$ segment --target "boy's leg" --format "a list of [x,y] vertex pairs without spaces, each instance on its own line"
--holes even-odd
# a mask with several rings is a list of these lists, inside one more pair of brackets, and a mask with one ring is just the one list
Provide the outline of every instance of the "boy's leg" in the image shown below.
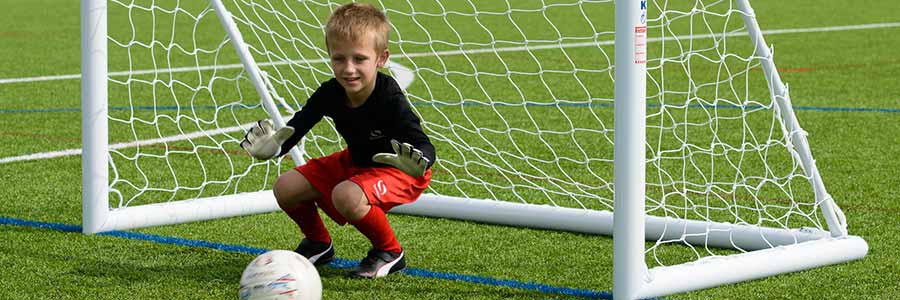
[[357,276],[370,278],[381,277],[405,268],[405,260],[403,251],[387,219],[385,212],[394,206],[415,201],[430,182],[431,173],[429,169],[423,177],[412,177],[394,168],[367,168],[358,172],[348,180],[338,184],[332,192],[333,207],[372,242],[373,248],[352,273]]
[[280,176],[277,181],[273,190],[277,201],[282,210],[296,223],[306,238],[315,241],[325,243],[330,243],[331,239],[326,227],[319,216],[315,200],[323,197],[323,194],[317,191],[302,174],[295,170],[290,170]]
[[371,242],[372,248],[367,255],[351,273],[355,276],[367,278],[373,278],[382,277],[400,270],[404,269],[406,265],[402,249],[392,229],[389,224],[385,214],[378,206],[370,204],[363,190],[356,183],[345,181],[336,186],[332,193],[334,208],[340,213]]
[[392,252],[398,252],[402,251],[393,231],[386,218],[385,212],[398,205],[415,202],[430,182],[431,170],[426,171],[426,175],[419,177],[413,177],[393,167],[362,168],[346,181],[339,183],[332,192],[332,199],[335,207],[339,212],[365,235],[369,238],[375,248]]
[[362,234],[368,238],[374,248],[389,252],[400,253],[402,250],[390,225],[384,212],[377,206],[371,204],[364,190],[355,183],[350,181],[344,181],[337,185],[332,192],[332,197],[335,209],[352,225],[358,229]]
[[[334,219],[337,214],[330,202],[332,188],[347,177],[349,173],[344,165],[349,161],[349,155],[346,150],[327,156],[313,159],[302,165],[281,175],[277,181],[273,189],[278,204],[298,226],[305,237],[300,243],[295,251],[308,259],[316,265],[325,264],[334,258],[334,251],[328,231],[318,213],[317,206]],[[340,224],[345,222],[340,217],[334,220]]]
[[367,213],[361,218],[350,223],[355,227],[369,239],[374,248],[385,251],[395,253],[401,253],[402,249],[392,228],[389,223],[385,213],[378,206],[368,205],[369,209]]

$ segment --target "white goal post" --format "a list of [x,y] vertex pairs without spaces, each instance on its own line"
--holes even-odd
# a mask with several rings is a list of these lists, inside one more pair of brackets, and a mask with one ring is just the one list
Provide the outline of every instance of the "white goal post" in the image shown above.
[[[614,298],[621,299],[652,298],[864,258],[869,248],[862,238],[848,234],[847,219],[827,191],[774,60],[748,0],[571,0],[499,2],[373,1],[392,20],[390,73],[399,81],[438,151],[432,185],[417,202],[392,209],[396,213],[614,236]],[[330,1],[269,1],[263,0],[157,1],[81,0],[83,187],[83,233],[95,233],[279,211],[270,190],[276,176],[306,160],[344,147],[331,121],[322,121],[285,159],[255,162],[238,147],[243,134],[256,119],[271,118],[278,128],[330,74],[322,27],[337,3]]]

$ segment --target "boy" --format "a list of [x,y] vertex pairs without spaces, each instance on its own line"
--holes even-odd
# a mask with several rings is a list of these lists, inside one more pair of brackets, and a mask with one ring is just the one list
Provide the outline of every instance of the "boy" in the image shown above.
[[430,182],[432,165],[435,160],[435,149],[421,128],[420,120],[412,111],[403,93],[394,79],[378,71],[387,61],[389,54],[387,47],[389,25],[384,14],[369,4],[352,3],[340,7],[333,12],[326,26],[326,41],[334,77],[320,86],[307,101],[306,105],[290,119],[285,127],[273,133],[271,121],[261,121],[247,133],[241,146],[257,159],[267,159],[287,153],[324,116],[330,117],[347,144],[347,148],[327,156],[314,159],[281,175],[276,182],[273,189],[278,204],[298,226],[305,237],[295,251],[306,257],[317,266],[328,263],[335,255],[330,236],[317,211],[317,206],[339,225],[350,223],[371,241],[372,248],[351,275],[367,278],[382,277],[405,268],[404,254],[384,213],[395,206],[415,201]]

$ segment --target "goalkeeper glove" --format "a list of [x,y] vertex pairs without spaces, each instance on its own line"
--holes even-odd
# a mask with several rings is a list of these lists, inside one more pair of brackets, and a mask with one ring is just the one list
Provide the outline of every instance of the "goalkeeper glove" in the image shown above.
[[266,119],[260,121],[246,133],[243,140],[240,145],[244,149],[253,157],[260,160],[268,160],[280,154],[282,144],[294,134],[294,127],[286,126],[274,132],[272,121]]
[[419,177],[424,175],[429,162],[428,158],[423,156],[422,151],[416,149],[411,145],[407,143],[400,143],[392,138],[391,143],[392,147],[395,153],[381,153],[375,154],[371,159],[376,162],[393,166],[399,169],[409,175],[415,177]]

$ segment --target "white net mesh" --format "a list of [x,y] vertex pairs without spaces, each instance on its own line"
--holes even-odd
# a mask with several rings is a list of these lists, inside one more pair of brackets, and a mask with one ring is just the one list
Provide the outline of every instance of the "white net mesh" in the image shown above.
[[258,99],[240,66],[237,57],[213,11],[209,10],[205,2],[137,1],[123,2],[111,1],[108,6],[110,79],[109,84],[109,102],[111,158],[111,204],[113,208],[204,197],[270,188],[272,178],[278,166],[265,163],[255,163],[245,155],[237,145],[244,133],[237,126],[252,116],[260,117]]
[[[653,1],[648,28],[650,39],[657,39],[649,47],[648,80],[648,134],[647,213],[653,215],[774,228],[824,228],[810,180],[804,172],[789,135],[782,124],[778,105],[772,101],[766,76],[758,63],[762,53],[755,53],[740,11],[733,1]],[[685,258],[661,254],[668,252],[660,247],[666,244],[686,244],[686,239],[710,235],[712,228],[705,231],[670,239],[662,238],[648,250],[657,263],[662,265],[714,255],[719,251],[706,247],[693,247]]]
[[[439,154],[429,193],[612,211],[614,1],[550,1],[378,1],[392,23],[390,73],[399,79]],[[781,228],[823,227],[811,187],[785,133],[741,17],[732,1],[658,1],[650,1],[648,28],[648,110],[647,211],[650,215]],[[120,206],[124,206],[269,189],[276,176],[294,165],[292,161],[254,162],[238,147],[244,131],[237,127],[267,117],[215,13],[205,1],[112,1],[109,8],[111,72],[110,85],[111,141],[122,144],[111,155],[114,167],[112,189]],[[300,108],[320,83],[331,78],[322,30],[329,14],[338,4],[334,2],[238,0],[224,1],[285,115]],[[670,247],[666,244],[685,244],[687,236],[661,239],[648,249],[649,260],[664,265],[715,255],[722,251],[702,246]],[[331,123],[325,120],[305,138],[306,158],[327,155],[345,146]]]

